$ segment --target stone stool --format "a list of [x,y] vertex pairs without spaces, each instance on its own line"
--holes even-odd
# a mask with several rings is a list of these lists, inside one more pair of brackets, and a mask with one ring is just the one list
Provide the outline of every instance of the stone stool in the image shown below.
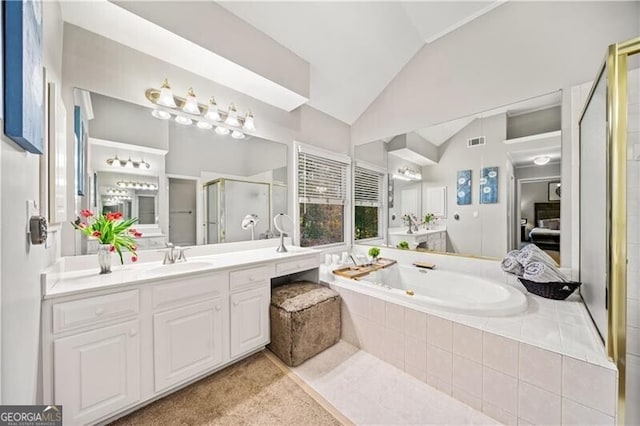
[[339,293],[325,286],[309,282],[297,282],[276,287],[272,289],[270,309],[271,333],[271,342],[267,347],[289,366],[297,366],[338,342],[340,338],[341,328],[341,303]]

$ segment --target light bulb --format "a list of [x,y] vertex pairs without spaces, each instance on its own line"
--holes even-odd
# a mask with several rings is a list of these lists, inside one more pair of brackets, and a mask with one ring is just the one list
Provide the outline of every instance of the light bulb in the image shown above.
[[240,124],[237,116],[237,112],[235,107],[232,103],[229,107],[228,113],[227,117],[225,121],[225,124],[236,127],[240,126]]
[[189,88],[184,106],[182,107],[183,111],[187,113],[196,115],[200,115],[200,111],[196,97],[194,92],[192,88]]
[[243,133],[239,131],[235,130],[231,133],[231,137],[235,139],[244,139],[245,137],[244,133]]
[[215,130],[216,133],[222,135],[228,135],[230,132],[229,128],[218,126]]
[[171,115],[168,112],[156,109],[155,108],[152,112],[152,116],[158,119],[165,120],[169,119]]
[[202,121],[198,121],[197,123],[197,127],[201,129],[209,130],[213,128],[213,125],[207,122]]
[[188,125],[192,124],[192,120],[189,118],[181,116],[176,116],[175,119],[176,122],[182,125]]
[[213,96],[210,99],[208,109],[206,114],[205,117],[206,118],[213,121],[217,121],[217,122],[221,121],[221,117],[218,111],[217,106],[217,105]]
[[534,164],[539,165],[544,165],[550,162],[550,157],[548,156],[539,156],[541,157],[536,157],[534,160]]
[[248,131],[255,131],[254,117],[253,116],[251,112],[249,110],[246,115],[244,123],[243,128]]
[[157,104],[171,108],[176,108],[177,106],[175,103],[171,89],[167,79],[162,82],[160,94],[158,99]]

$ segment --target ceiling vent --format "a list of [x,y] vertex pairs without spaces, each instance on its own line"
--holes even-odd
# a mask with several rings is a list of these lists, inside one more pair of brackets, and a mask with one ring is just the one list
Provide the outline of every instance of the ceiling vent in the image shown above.
[[486,143],[485,136],[478,136],[480,137],[471,138],[467,139],[467,148],[468,148],[485,145]]

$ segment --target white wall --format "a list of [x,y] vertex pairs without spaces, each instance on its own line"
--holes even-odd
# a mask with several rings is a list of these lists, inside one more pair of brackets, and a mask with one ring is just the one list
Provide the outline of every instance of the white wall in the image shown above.
[[[0,141],[0,192],[2,196],[0,233],[1,237],[1,289],[2,341],[1,372],[2,404],[32,404],[39,401],[38,365],[40,330],[40,273],[56,256],[56,236],[50,234],[52,247],[48,249],[43,246],[30,246],[26,238],[26,200],[39,200],[41,188],[39,181],[40,156],[28,154],[3,135]],[[43,60],[48,80],[60,84],[61,80],[62,26],[59,3],[55,1],[43,2]]]
[[[440,159],[437,165],[423,167],[423,185],[427,187],[447,186],[447,218],[439,220],[440,224],[446,225],[448,238],[448,251],[465,254],[502,257],[507,252],[507,190],[508,186],[507,159],[508,146],[503,143],[506,138],[506,114],[500,114],[491,117],[476,119],[453,136],[439,148]],[[479,204],[480,182],[480,172],[483,167],[495,167],[499,167],[498,186],[498,202],[494,204]],[[457,206],[456,189],[457,171],[472,169],[472,204]],[[485,136],[487,145],[467,149],[467,138]],[[453,216],[456,211],[459,215],[460,220],[454,220]]]
[[68,87],[76,87],[146,106],[150,105],[144,93],[147,88],[153,87],[158,88],[163,78],[168,78],[176,95],[186,93],[189,87],[193,87],[197,95],[206,100],[211,94],[215,96],[219,106],[223,108],[233,102],[241,114],[250,109],[255,117],[257,130],[254,134],[265,139],[286,143],[296,140],[346,154],[350,154],[350,129],[348,125],[310,107],[303,106],[289,113],[232,90],[185,70],[174,64],[170,64],[72,25],[65,23],[64,40],[64,84]]
[[[192,1],[162,1],[158,2],[126,0],[114,2],[121,7],[172,32],[238,64],[303,96],[309,97],[310,85],[310,64],[265,34],[214,2]],[[207,27],[206,33],[200,30]]]
[[353,143],[362,143],[411,131],[434,124],[447,121],[574,85],[592,79],[603,58],[609,44],[636,37],[640,31],[640,2],[508,2],[440,39],[423,47],[384,90],[352,126]]

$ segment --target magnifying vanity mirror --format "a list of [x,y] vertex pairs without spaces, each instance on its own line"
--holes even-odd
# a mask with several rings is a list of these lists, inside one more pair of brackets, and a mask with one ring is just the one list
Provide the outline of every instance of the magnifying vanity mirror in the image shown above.
[[[241,140],[193,125],[184,125],[170,119],[162,119],[152,115],[152,105],[144,106],[127,102],[100,94],[74,89],[84,136],[80,138],[86,146],[84,195],[81,199],[82,207],[101,213],[121,211],[124,217],[138,217],[137,227],[144,235],[137,241],[140,250],[165,247],[168,241],[181,246],[241,241],[263,238],[275,238],[279,235],[271,228],[271,219],[275,213],[288,213],[287,164],[287,145],[248,135]],[[94,253],[98,247],[89,238],[63,248],[65,255]],[[249,225],[243,222],[247,216],[254,218]]]
[[354,186],[355,190],[354,238],[356,243],[475,256],[499,258],[512,249],[518,249],[527,244],[535,243],[560,262],[561,234],[568,231],[559,225],[571,194],[566,190],[562,192],[561,91],[549,94],[427,127],[386,139],[355,146]]

